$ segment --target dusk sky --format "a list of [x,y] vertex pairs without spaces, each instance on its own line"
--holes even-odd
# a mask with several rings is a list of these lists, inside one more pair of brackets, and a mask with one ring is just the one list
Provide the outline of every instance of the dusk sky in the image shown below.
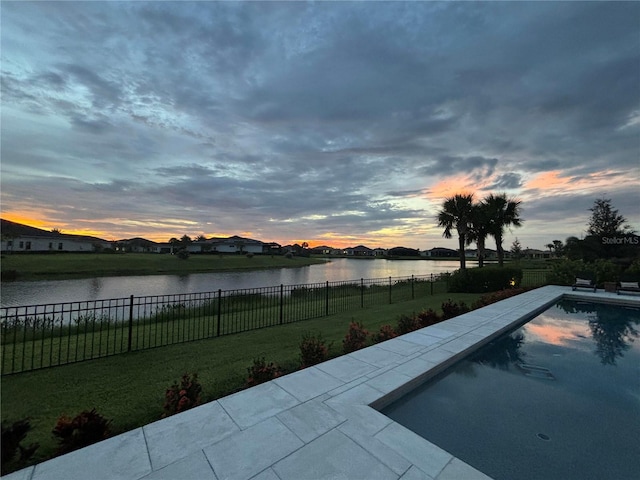
[[608,197],[635,230],[640,230],[640,2],[443,3],[437,2],[11,2],[1,1],[1,217],[41,228],[119,239],[140,236],[159,241],[184,235],[243,236],[286,244],[306,241],[311,245],[431,248],[437,246],[457,247],[457,239],[445,240],[435,218],[445,197],[467,191],[480,198],[501,191],[522,201],[523,227],[506,233],[506,250],[517,236],[523,247],[542,248],[555,239],[584,236],[594,199]]

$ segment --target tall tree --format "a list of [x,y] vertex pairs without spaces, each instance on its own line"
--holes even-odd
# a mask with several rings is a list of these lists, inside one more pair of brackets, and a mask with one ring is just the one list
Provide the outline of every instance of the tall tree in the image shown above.
[[588,224],[587,235],[600,236],[611,236],[622,235],[633,232],[626,219],[623,215],[619,214],[618,210],[614,208],[611,203],[611,199],[601,198],[595,200],[593,207],[589,209],[592,213]]
[[452,232],[454,229],[458,232],[460,264],[460,270],[466,269],[465,254],[465,247],[470,233],[472,229],[473,201],[473,194],[457,194],[444,200],[442,208],[437,217],[438,226],[444,228],[443,236],[446,238],[452,238]]
[[505,228],[516,227],[520,227],[524,221],[520,217],[520,207],[521,201],[511,198],[507,198],[506,194],[501,194],[497,195],[491,194],[484,198],[482,202],[486,204],[491,218],[489,230],[489,233],[495,240],[499,264],[502,267],[504,263],[504,249],[502,245],[503,241]]
[[478,265],[480,268],[484,266],[485,248],[486,239],[489,234],[490,223],[491,221],[490,213],[488,206],[483,202],[472,205],[471,220],[471,228],[467,240],[468,243],[475,242],[477,246]]
[[510,251],[512,258],[516,260],[520,260],[522,257],[522,247],[517,237],[516,238],[512,244]]

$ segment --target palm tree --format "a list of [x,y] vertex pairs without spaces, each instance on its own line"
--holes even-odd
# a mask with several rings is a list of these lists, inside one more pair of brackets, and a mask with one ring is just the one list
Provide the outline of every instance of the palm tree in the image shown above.
[[489,210],[487,204],[480,202],[482,203],[472,205],[471,225],[471,229],[467,239],[468,244],[474,241],[477,245],[478,265],[480,268],[484,266],[485,241],[489,233],[491,219]]
[[444,228],[443,236],[446,238],[452,238],[452,230],[456,229],[458,234],[459,240],[460,270],[466,269],[465,258],[465,248],[471,229],[471,223],[473,207],[473,194],[457,194],[452,197],[446,198],[443,204],[442,209],[437,215],[438,226]]
[[505,193],[497,195],[490,194],[482,201],[486,205],[491,219],[489,227],[489,234],[494,237],[499,261],[499,266],[503,267],[504,257],[504,250],[502,246],[505,228],[516,227],[520,227],[524,221],[520,217],[520,207],[521,201],[511,198],[507,198]]

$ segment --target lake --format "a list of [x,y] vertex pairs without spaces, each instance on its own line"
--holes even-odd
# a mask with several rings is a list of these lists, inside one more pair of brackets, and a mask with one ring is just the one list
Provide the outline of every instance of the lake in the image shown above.
[[[327,263],[297,268],[284,268],[263,270],[172,275],[127,276],[61,280],[3,282],[0,297],[1,307],[96,300],[127,297],[131,295],[140,296],[206,292],[213,291],[255,288],[280,285],[294,285],[314,283],[356,280],[363,278],[381,278],[436,274],[453,271],[460,267],[457,260],[404,260],[336,258]],[[476,262],[467,262],[470,266],[474,266]]]

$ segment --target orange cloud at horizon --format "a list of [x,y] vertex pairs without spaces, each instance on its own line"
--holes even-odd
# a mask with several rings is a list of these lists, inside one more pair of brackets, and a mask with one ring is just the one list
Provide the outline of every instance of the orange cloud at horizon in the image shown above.
[[631,179],[627,173],[619,171],[609,170],[591,173],[583,176],[562,175],[562,171],[557,170],[539,173],[524,183],[523,188],[525,191],[530,190],[544,190],[548,192],[563,193],[572,193],[579,191],[599,190],[603,188],[611,189],[613,180],[617,179],[623,183],[628,184]]

